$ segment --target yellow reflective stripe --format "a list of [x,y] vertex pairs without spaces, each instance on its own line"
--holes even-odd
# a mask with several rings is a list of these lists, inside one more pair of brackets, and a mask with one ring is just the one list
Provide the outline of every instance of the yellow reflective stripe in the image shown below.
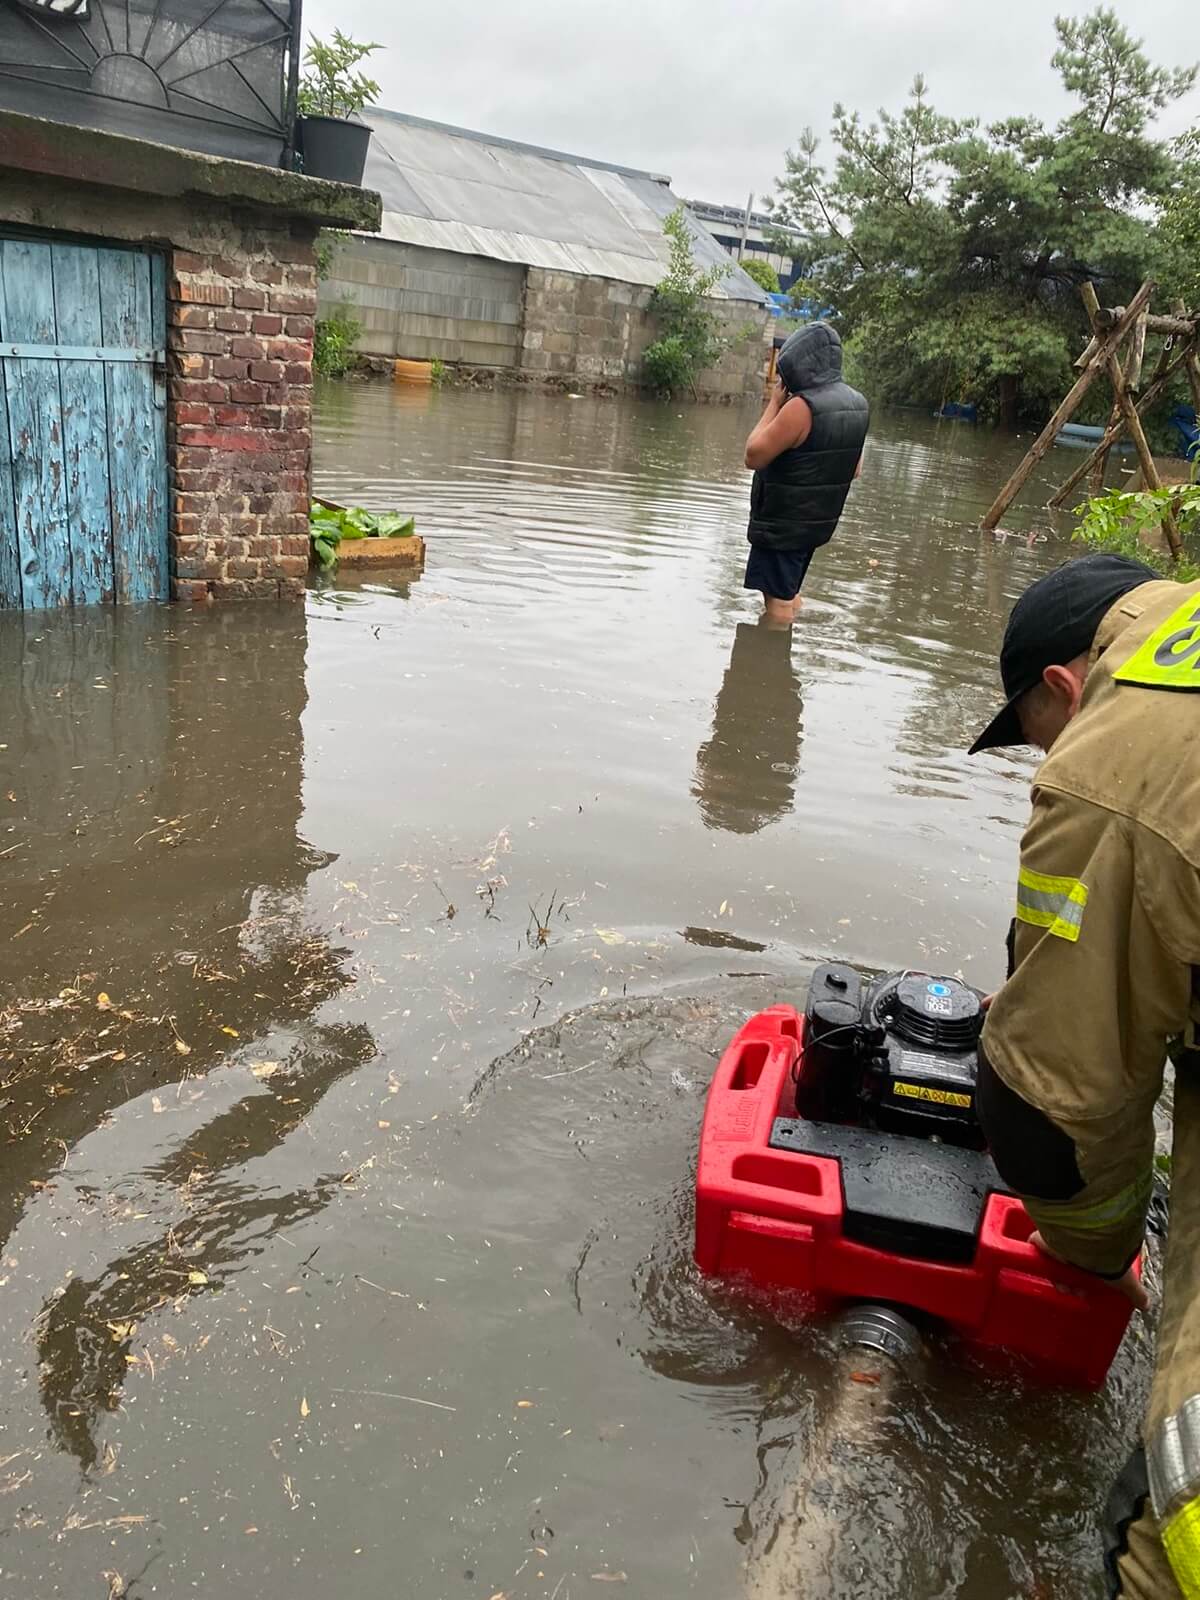
[[1186,1600],[1197,1600],[1200,1595],[1200,1496],[1186,1503],[1162,1528],[1163,1545],[1175,1578]]
[[1146,1173],[1106,1200],[1086,1202],[1061,1202],[1031,1201],[1033,1207],[1049,1221],[1081,1231],[1104,1231],[1137,1215],[1146,1208],[1152,1189],[1152,1171],[1148,1168]]
[[1200,598],[1194,592],[1130,657],[1114,674],[1115,681],[1163,689],[1199,691],[1200,687]]
[[1055,936],[1074,942],[1079,939],[1088,893],[1087,886],[1076,878],[1043,874],[1022,866],[1018,874],[1017,905],[1016,914],[1019,921],[1046,928]]

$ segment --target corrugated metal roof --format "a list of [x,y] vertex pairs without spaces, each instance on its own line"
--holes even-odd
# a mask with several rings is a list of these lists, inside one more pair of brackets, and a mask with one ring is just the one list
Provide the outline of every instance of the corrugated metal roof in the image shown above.
[[[669,256],[661,222],[681,203],[665,178],[373,108],[361,114],[374,131],[363,184],[383,196],[382,238],[570,273],[599,276],[651,287],[661,279]],[[731,269],[716,293],[728,299],[764,303],[763,290],[731,261],[706,229],[688,212],[695,259],[701,266],[726,265]]]

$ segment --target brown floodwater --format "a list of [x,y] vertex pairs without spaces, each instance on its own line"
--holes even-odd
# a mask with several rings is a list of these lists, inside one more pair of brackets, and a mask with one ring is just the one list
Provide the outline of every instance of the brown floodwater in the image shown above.
[[331,497],[415,514],[430,555],[419,579],[344,577],[315,587],[305,607],[152,608],[0,617],[0,1138],[0,1597],[86,1596],[567,1600],[592,1595],[732,1597],[744,1591],[800,1499],[822,1508],[804,1572],[780,1596],[1097,1597],[1096,1511],[1135,1427],[1147,1372],[1146,1332],[1135,1325],[1101,1395],[1039,1393],[940,1344],[923,1382],[899,1386],[866,1451],[838,1439],[837,1356],[826,1329],[781,1320],[698,1278],[690,1263],[692,1158],[714,1056],[748,1012],[799,995],[817,959],[959,971],[982,987],[997,982],[1031,763],[964,752],[996,700],[995,652],[1009,604],[1068,547],[1028,493],[1003,540],[973,530],[1022,443],[900,412],[879,419],[837,540],[816,558],[793,636],[764,631],[743,588],[746,413],[540,396],[337,386],[320,396],[317,486]]

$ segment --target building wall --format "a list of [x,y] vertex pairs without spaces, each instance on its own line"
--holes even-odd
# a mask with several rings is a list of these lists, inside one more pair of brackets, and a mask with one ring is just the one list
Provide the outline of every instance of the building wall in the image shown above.
[[[593,383],[637,384],[641,377],[641,362],[645,349],[659,335],[655,319],[649,312],[652,289],[604,279],[530,268],[527,273],[524,331],[521,359],[522,370],[549,378],[570,377]],[[699,376],[696,389],[703,399],[735,399],[761,392],[769,346],[766,315],[760,307],[737,301],[714,301],[721,333],[731,342],[719,362]]]
[[322,315],[345,302],[364,328],[358,346],[366,354],[507,368],[518,365],[526,269],[520,265],[386,241],[357,238],[336,250],[330,274],[319,289]]
[[303,590],[309,555],[308,520],[311,445],[313,321],[316,309],[315,226],[307,222],[265,221],[271,214],[191,197],[184,202],[50,179],[7,176],[0,190],[0,221],[51,233],[159,247],[166,254],[168,311],[168,446],[172,596],[191,601],[237,595],[292,596]]
[[[365,355],[425,360],[519,372],[532,380],[569,381],[586,385],[639,386],[642,354],[659,333],[649,309],[651,289],[607,279],[541,269],[383,240],[354,237],[339,246],[330,274],[320,286],[320,314],[327,315],[343,302],[364,326],[358,347]],[[760,393],[769,350],[766,313],[758,306],[736,301],[714,301],[714,308],[731,345],[719,363],[701,376],[696,387],[703,398],[730,399]]]

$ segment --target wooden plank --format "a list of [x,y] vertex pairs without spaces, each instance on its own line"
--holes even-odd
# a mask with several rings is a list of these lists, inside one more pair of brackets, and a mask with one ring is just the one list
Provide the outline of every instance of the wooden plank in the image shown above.
[[[61,396],[57,363],[9,358],[4,361],[22,604],[32,608],[68,603],[71,597],[70,556],[61,419]],[[8,239],[0,242],[3,258],[3,331],[16,342],[53,343],[56,336],[50,246],[34,241]]]
[[1120,347],[1137,315],[1149,301],[1153,288],[1153,281],[1146,280],[1133,298],[1122,320],[1100,342],[1096,356],[1071,389],[999,493],[980,524],[981,530],[988,531],[996,527],[1000,519],[1053,442],[1062,424],[1070,419],[1084,395],[1100,371],[1107,356]]
[[[103,363],[96,361],[64,361],[60,365],[67,506],[69,519],[71,564],[71,601],[76,604],[95,604],[113,601],[115,590],[108,462],[108,422]],[[59,341],[77,345],[98,344],[102,336],[98,252],[95,248],[58,244],[51,246],[54,292]]]
[[[22,599],[14,490],[9,437],[8,409],[5,388],[4,360],[0,358],[0,609],[21,608]],[[0,305],[4,301],[0,290]]]
[[[164,529],[166,498],[162,412],[155,405],[153,368],[147,363],[106,363],[105,377],[109,432],[109,466],[116,598],[123,602],[165,598],[167,577]],[[98,252],[103,343],[132,346],[154,344],[150,258],[145,254],[103,248]]]

